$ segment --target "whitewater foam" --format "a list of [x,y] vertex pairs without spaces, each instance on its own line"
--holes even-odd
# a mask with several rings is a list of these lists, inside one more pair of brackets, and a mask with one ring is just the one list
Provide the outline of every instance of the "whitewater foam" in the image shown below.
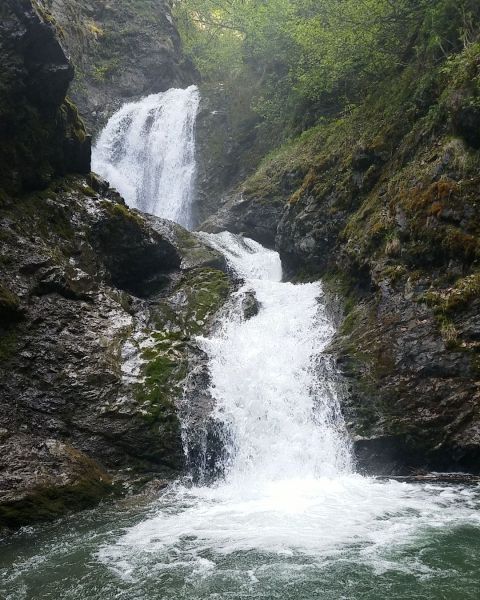
[[[225,559],[232,557],[229,568],[247,586],[254,586],[274,568],[277,583],[292,575],[292,569],[305,573],[333,561],[346,560],[373,565],[376,570],[397,568],[406,572],[428,573],[420,562],[389,561],[391,549],[406,546],[436,526],[447,530],[466,523],[479,525],[478,491],[452,489],[447,486],[421,485],[380,481],[353,473],[350,446],[341,414],[335,370],[327,350],[335,329],[327,313],[320,283],[297,285],[283,282],[279,255],[252,241],[226,233],[214,235],[203,234],[203,240],[224,253],[231,267],[245,280],[245,289],[254,290],[261,308],[258,315],[246,321],[233,309],[212,337],[199,340],[209,357],[211,392],[216,402],[215,417],[228,445],[224,478],[210,486],[185,487],[178,484],[160,499],[155,514],[127,531],[116,543],[103,547],[98,557],[123,578],[148,578],[148,565],[155,564],[161,572],[179,563],[191,579],[200,576],[215,583],[217,567],[225,576]],[[253,571],[249,557],[252,551],[256,557]]]

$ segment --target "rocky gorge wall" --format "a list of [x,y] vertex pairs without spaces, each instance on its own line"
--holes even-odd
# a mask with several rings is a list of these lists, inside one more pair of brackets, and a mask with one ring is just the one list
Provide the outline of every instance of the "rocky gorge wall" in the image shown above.
[[67,90],[74,74],[72,66],[65,54],[50,18],[45,17],[39,4],[23,0],[13,1],[7,0],[0,6],[0,56],[2,67],[0,77],[0,176],[1,188],[15,193],[44,186],[55,176],[71,172],[86,173],[90,171],[90,139],[74,105],[66,97]]
[[[140,95],[192,82],[197,76],[185,59],[166,4],[135,1],[83,3],[72,0],[7,0],[0,8],[0,53],[4,66],[0,82],[0,296],[0,525],[13,527],[89,505],[110,494],[153,477],[168,478],[186,472],[178,414],[185,384],[193,401],[188,411],[194,436],[187,466],[193,469],[207,436],[214,450],[216,442],[208,423],[208,373],[194,337],[209,332],[236,282],[230,276],[222,258],[182,228],[128,209],[118,194],[90,172],[90,139],[74,104],[65,97],[74,72],[65,47],[76,64],[77,76],[71,89],[91,130],[96,131],[119,103]],[[298,281],[322,278],[330,292],[333,310],[342,305],[338,334],[331,348],[348,386],[344,410],[360,468],[371,473],[401,474],[433,469],[478,471],[480,443],[479,386],[479,274],[480,50],[475,43],[429,75],[409,69],[348,116],[315,128],[268,156],[251,176],[266,149],[245,97],[234,102],[225,89],[204,87],[198,123],[199,171],[199,221],[206,219],[201,229],[244,233],[281,252],[289,277]],[[201,459],[216,468],[214,453]],[[213,217],[221,197],[226,202]]]
[[199,426],[208,427],[202,409],[207,403],[208,374],[204,372],[204,358],[192,338],[208,331],[235,283],[227,273],[224,258],[177,225],[128,209],[122,198],[103,181],[90,172],[90,142],[74,105],[65,96],[74,71],[58,38],[57,24],[41,2],[22,0],[9,0],[1,5],[0,52],[8,68],[2,75],[1,133],[7,142],[0,183],[0,529],[55,517],[69,510],[92,505],[105,495],[128,490],[147,480],[177,476],[186,471],[178,412],[182,409],[183,385],[194,364],[197,377],[189,380],[190,397],[198,407],[189,411]]
[[96,134],[113,112],[126,102],[149,94],[161,92],[173,87],[186,87],[195,82],[197,75],[194,68],[183,56],[180,38],[171,16],[170,3],[166,0],[99,0],[92,2],[84,2],[77,0],[43,0],[55,21],[75,69],[75,77],[70,93],[91,133]]
[[197,150],[196,199],[195,223],[201,223],[217,210],[220,199],[255,169],[268,147],[264,139],[256,130],[259,118],[250,108],[252,91],[247,84],[242,90],[219,84],[203,82],[190,61],[184,55],[181,40],[173,19],[169,2],[154,0],[122,0],[87,3],[76,0],[43,0],[43,4],[50,13],[75,70],[75,76],[68,92],[86,124],[88,132],[95,138],[110,116],[124,103],[174,87],[184,88],[192,84],[200,85],[201,102],[196,125]]
[[344,410],[360,468],[373,473],[402,474],[432,469],[479,471],[480,445],[479,329],[480,289],[479,139],[480,123],[480,46],[475,43],[426,73],[419,64],[406,69],[395,81],[389,81],[362,105],[346,117],[313,128],[266,158],[256,173],[241,184],[217,214],[208,219],[204,226],[208,231],[229,230],[244,233],[279,250],[291,278],[302,280],[321,277],[331,292],[333,304],[343,303],[346,312],[339,322],[339,332],[332,348],[349,388]]
[[47,190],[17,199],[4,199],[1,212],[0,383],[3,391],[0,406],[1,487],[0,514],[1,524],[14,525],[59,513],[64,509],[82,505],[112,490],[112,479],[134,479],[142,476],[170,477],[183,472],[185,466],[177,406],[180,401],[190,355],[196,354],[192,336],[206,331],[216,310],[224,303],[231,286],[222,258],[178,226],[127,210],[121,198],[93,176],[56,180]]

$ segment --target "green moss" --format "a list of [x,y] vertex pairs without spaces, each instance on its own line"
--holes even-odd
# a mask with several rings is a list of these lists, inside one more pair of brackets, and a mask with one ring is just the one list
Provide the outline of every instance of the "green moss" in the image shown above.
[[60,30],[57,25],[56,21],[52,14],[40,0],[32,0],[32,3],[41,17],[43,21],[55,27],[59,34]]
[[323,284],[328,293],[340,299],[343,305],[344,314],[348,317],[360,301],[359,291],[357,287],[358,283],[355,278],[346,272],[335,271],[331,271],[323,274],[322,279]]
[[136,394],[138,402],[142,408],[146,422],[153,425],[161,426],[162,431],[165,438],[164,442],[166,446],[172,445],[179,434],[180,427],[174,403],[181,393],[181,384],[187,372],[187,368],[184,343],[179,341],[174,333],[164,331],[155,333],[155,342],[154,346],[143,351],[142,356],[144,363],[143,370],[144,382],[138,385]]
[[476,272],[468,276],[458,279],[452,287],[442,290],[432,290],[427,292],[421,296],[420,300],[433,307],[436,313],[443,314],[451,314],[464,309],[468,307],[473,300],[480,298],[480,272]]
[[453,286],[441,290],[435,289],[431,289],[420,296],[419,301],[425,303],[432,308],[438,325],[439,330],[449,350],[469,350],[469,345],[464,343],[460,337],[453,319],[457,315],[470,307],[472,302],[480,298],[480,273],[476,272],[468,276],[457,279]]
[[139,226],[144,226],[144,221],[142,217],[137,213],[131,210],[123,204],[104,200],[101,202],[101,206],[114,218],[126,219]]
[[64,101],[60,109],[66,124],[67,134],[81,144],[85,143],[87,136],[85,124],[83,120],[80,116],[76,105],[67,97]]
[[33,491],[24,498],[20,500],[8,503],[0,504],[0,528],[5,527],[14,528],[36,522],[52,520],[69,511],[76,511],[94,506],[103,498],[114,490],[110,479],[103,479],[91,477],[86,477],[71,485],[52,487],[39,488]]
[[98,82],[102,82],[107,80],[118,71],[120,64],[119,59],[111,59],[96,65],[92,67],[92,78]]
[[209,318],[222,306],[232,288],[227,274],[217,269],[208,267],[200,267],[187,272],[173,292],[185,294],[187,300],[181,310],[173,312],[168,306],[162,305],[158,311],[156,321],[159,328],[168,319],[172,319],[183,333],[184,337],[200,334],[208,325]]
[[395,283],[402,280],[406,277],[409,272],[405,266],[400,264],[401,265],[389,265],[385,267],[382,271],[382,276],[388,279],[391,283]]
[[171,306],[166,299],[157,307],[153,318],[156,329],[151,335],[152,345],[142,352],[143,365],[142,372],[145,382],[137,386],[137,400],[144,411],[147,422],[161,425],[165,435],[177,435],[179,428],[174,402],[180,396],[183,383],[188,371],[187,356],[187,348],[190,338],[207,330],[211,318],[225,301],[230,290],[230,283],[226,274],[214,268],[197,268],[185,274],[173,291],[173,297],[185,295],[186,301],[180,306]]
[[230,283],[227,275],[220,270],[209,268],[202,268],[189,273],[181,287],[186,290],[188,295],[188,307],[184,317],[184,324],[190,336],[201,332],[204,329],[207,319],[217,311],[226,299],[230,290]]

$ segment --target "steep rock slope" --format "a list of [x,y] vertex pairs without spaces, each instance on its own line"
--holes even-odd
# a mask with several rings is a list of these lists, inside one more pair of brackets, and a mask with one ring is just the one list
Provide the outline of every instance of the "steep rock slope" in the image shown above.
[[84,2],[76,0],[43,0],[53,15],[60,30],[76,71],[75,79],[70,93],[92,133],[96,133],[116,108],[130,99],[164,91],[171,87],[184,87],[194,82],[195,70],[183,57],[180,39],[172,19],[169,2],[165,0],[99,0],[95,2]]
[[1,187],[16,192],[46,185],[52,176],[72,172],[87,173],[90,169],[90,140],[74,106],[65,98],[68,87],[73,77],[73,69],[65,54],[49,19],[45,18],[40,6],[27,0],[5,0],[0,7],[0,58],[2,66],[0,77],[0,133],[2,140],[0,147],[0,175]]
[[[69,496],[71,487],[88,488],[94,496],[106,487],[85,479],[103,471],[102,483],[109,480],[104,471],[115,473],[128,467],[133,473],[152,472],[165,477],[183,471],[184,459],[176,403],[180,400],[190,352],[194,353],[193,335],[206,331],[212,316],[228,295],[230,284],[221,258],[176,225],[129,211],[118,195],[92,177],[55,181],[47,190],[11,200],[5,197],[1,210],[0,380],[3,391],[0,406],[1,479],[0,520],[12,525],[39,516],[34,505],[46,496]],[[81,463],[85,476],[77,476],[75,469]]]
[[374,472],[408,472],[414,469],[463,469],[478,472],[480,452],[479,324],[480,144],[480,46],[474,44],[423,75],[417,67],[408,68],[396,82],[386,82],[384,88],[349,116],[315,128],[267,158],[257,173],[241,187],[229,205],[208,223],[210,231],[226,226],[277,246],[291,275],[299,278],[324,277],[335,297],[344,299],[346,315],[333,348],[351,388],[345,411],[361,467]]
[[173,87],[185,87],[194,83],[200,84],[201,102],[196,127],[197,149],[197,195],[195,220],[198,224],[216,211],[223,198],[233,187],[252,173],[267,150],[267,139],[256,130],[259,118],[250,108],[252,92],[247,82],[243,88],[203,83],[190,61],[184,56],[181,41],[171,14],[170,3],[165,0],[103,0],[93,3],[87,3],[76,0],[42,0],[54,18],[75,68],[75,76],[69,92],[92,134],[96,135],[114,111],[124,103],[149,94],[161,92]]
[[[178,413],[190,360],[200,369],[203,360],[193,336],[207,332],[233,284],[226,272],[223,258],[181,227],[128,209],[120,196],[94,174],[63,174],[89,170],[89,143],[74,106],[64,98],[73,71],[58,41],[51,18],[37,2],[10,0],[2,6],[0,48],[12,69],[2,81],[3,98],[9,110],[16,106],[22,113],[2,112],[2,121],[13,148],[2,165],[0,193],[0,528],[54,517],[67,510],[90,505],[117,488],[115,483],[145,477],[179,475],[185,467]],[[204,393],[209,381],[203,378],[190,384],[190,397]],[[77,158],[85,152],[86,162],[78,168]],[[73,120],[64,119],[66,105]],[[79,134],[72,138],[70,126]]]
[[252,91],[246,84],[243,88],[227,85],[202,83],[200,87],[201,100],[196,125],[197,184],[196,207],[196,222],[201,223],[217,212],[224,202],[228,202],[230,193],[238,184],[255,171],[261,159],[269,148],[269,140],[258,130],[259,116],[251,109]]

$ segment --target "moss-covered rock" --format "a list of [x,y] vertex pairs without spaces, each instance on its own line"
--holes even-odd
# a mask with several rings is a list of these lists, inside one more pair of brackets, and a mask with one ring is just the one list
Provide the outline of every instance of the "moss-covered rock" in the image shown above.
[[418,468],[478,470],[480,451],[480,391],[478,386],[479,342],[478,316],[480,303],[478,281],[480,253],[479,152],[476,137],[477,104],[480,93],[480,45],[474,42],[447,60],[428,65],[410,64],[393,80],[387,81],[346,116],[324,122],[269,156],[242,188],[252,201],[231,209],[223,221],[233,220],[247,234],[256,235],[256,223],[261,222],[268,201],[278,217],[267,221],[289,274],[294,277],[323,277],[345,303],[345,318],[334,345],[351,390],[344,409],[362,468],[389,473]]
[[0,493],[0,530],[5,527],[13,528],[18,526],[52,519],[62,515],[67,511],[78,510],[95,505],[98,501],[114,491],[111,478],[99,464],[70,445],[54,439],[44,439],[22,434],[9,435],[7,431],[0,431],[0,438],[2,477],[2,489]]
[[[137,397],[143,408],[147,419],[154,419],[168,407],[170,414],[175,415],[175,402],[181,395],[181,390],[188,372],[189,352],[194,336],[207,332],[213,317],[225,302],[233,288],[228,276],[218,269],[203,267],[188,271],[174,287],[168,297],[160,301],[152,312],[152,329],[150,335],[150,342],[141,354],[143,365],[141,369],[142,383],[137,386]],[[170,427],[176,426],[172,420]],[[176,425],[178,429],[178,419]]]
[[[48,440],[74,448],[87,459],[104,465],[114,478],[126,469],[132,478],[154,474],[168,478],[182,473],[185,465],[178,411],[195,335],[206,333],[232,287],[222,258],[203,244],[199,238],[177,226],[127,208],[118,194],[95,176],[71,176],[54,180],[45,190],[19,196],[5,195],[0,212],[1,319],[0,324],[0,435],[12,440],[26,435],[26,444],[4,443],[5,465],[25,465],[7,481],[8,469],[0,469],[0,488],[10,493],[0,500],[3,522],[16,525],[38,518],[49,518],[68,510],[87,506],[101,498],[111,487],[98,479],[92,465],[92,480],[86,472],[69,479],[67,466],[49,466],[50,453],[38,450],[35,462],[26,449],[34,437],[34,448],[44,448]],[[29,461],[35,471],[46,474],[42,481],[30,481]]]

